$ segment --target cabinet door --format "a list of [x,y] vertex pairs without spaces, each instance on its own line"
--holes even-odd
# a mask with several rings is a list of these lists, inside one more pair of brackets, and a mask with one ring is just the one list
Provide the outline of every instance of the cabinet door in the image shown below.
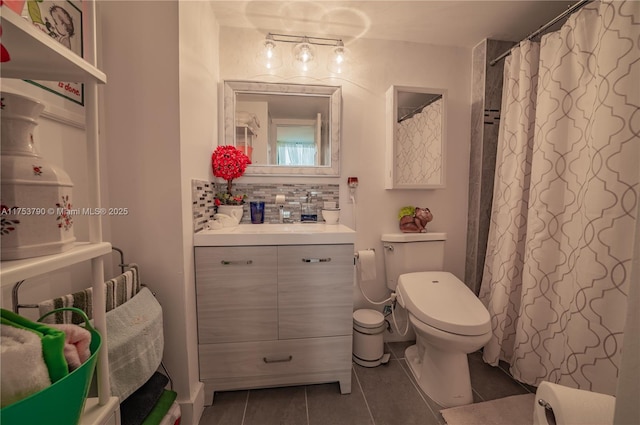
[[352,331],[353,293],[353,277],[354,257],[353,244],[344,245],[320,245],[282,246],[278,247],[278,289],[279,339],[332,336],[339,335],[350,335]]
[[212,343],[269,340],[277,339],[277,248],[272,246],[261,246],[257,247],[195,247],[196,281],[196,289],[199,343]]

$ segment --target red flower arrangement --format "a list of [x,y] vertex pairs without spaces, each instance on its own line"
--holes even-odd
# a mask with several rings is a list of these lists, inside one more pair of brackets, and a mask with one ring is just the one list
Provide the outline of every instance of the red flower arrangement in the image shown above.
[[229,145],[219,146],[214,150],[211,160],[213,173],[215,177],[220,177],[227,181],[227,185],[226,192],[220,192],[215,195],[215,205],[242,205],[247,195],[233,195],[232,190],[232,181],[242,176],[246,169],[247,165],[251,164],[250,158],[236,147]]

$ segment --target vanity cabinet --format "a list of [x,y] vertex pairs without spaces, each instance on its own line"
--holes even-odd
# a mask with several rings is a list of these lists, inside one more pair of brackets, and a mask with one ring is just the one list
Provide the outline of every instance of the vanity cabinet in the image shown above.
[[351,370],[353,291],[353,244],[330,244],[326,245],[195,247],[196,283],[200,377],[205,386],[205,404],[212,403],[214,391],[329,382],[339,381],[342,394],[351,392]]

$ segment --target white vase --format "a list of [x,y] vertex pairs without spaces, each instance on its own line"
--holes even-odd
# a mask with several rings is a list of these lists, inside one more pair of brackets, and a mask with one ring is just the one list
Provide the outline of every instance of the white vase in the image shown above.
[[35,99],[11,93],[1,92],[1,204],[1,260],[13,260],[60,253],[71,248],[75,239],[73,230],[72,189],[73,184],[67,174],[61,169],[51,164],[40,156],[35,149],[33,133],[39,116],[44,109],[44,105]]
[[220,214],[224,214],[234,218],[235,218],[239,224],[243,215],[244,209],[243,205],[219,205],[217,208],[217,212]]

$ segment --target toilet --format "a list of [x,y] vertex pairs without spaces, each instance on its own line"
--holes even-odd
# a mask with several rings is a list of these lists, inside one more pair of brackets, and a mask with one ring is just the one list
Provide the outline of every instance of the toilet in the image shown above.
[[396,293],[397,302],[407,310],[409,320],[416,335],[416,344],[406,348],[405,357],[420,388],[433,400],[445,408],[473,403],[467,355],[483,347],[491,337],[490,317],[486,308],[470,289],[453,274],[443,271],[445,233],[399,233],[382,235],[387,284],[390,290]]

